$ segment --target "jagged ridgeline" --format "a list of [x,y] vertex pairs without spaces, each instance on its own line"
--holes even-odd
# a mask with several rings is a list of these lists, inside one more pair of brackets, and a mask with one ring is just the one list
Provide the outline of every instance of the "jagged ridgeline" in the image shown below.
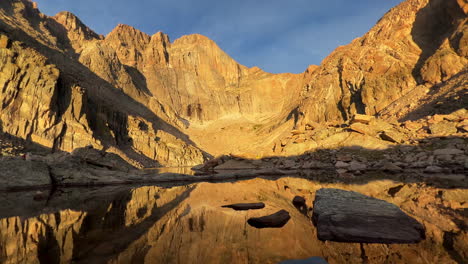
[[171,42],[168,36],[160,32],[150,36],[129,26],[119,25],[105,37],[95,33],[71,13],[62,12],[52,17],[42,14],[34,3],[27,0],[1,0],[0,5],[0,129],[7,134],[34,142],[52,150],[70,151],[89,145],[115,153],[137,166],[175,166],[200,164],[212,155],[235,153],[262,155],[274,154],[274,143],[293,129],[308,126],[312,122],[343,122],[358,114],[404,118],[408,115],[425,115],[424,111],[418,111],[421,99],[429,104],[443,94],[448,102],[441,111],[449,112],[466,106],[468,48],[467,3],[462,0],[407,0],[391,10],[364,36],[336,50],[322,62],[322,66],[311,66],[302,74],[269,74],[256,67],[248,68],[237,63],[224,52],[212,41],[202,35],[189,35]]

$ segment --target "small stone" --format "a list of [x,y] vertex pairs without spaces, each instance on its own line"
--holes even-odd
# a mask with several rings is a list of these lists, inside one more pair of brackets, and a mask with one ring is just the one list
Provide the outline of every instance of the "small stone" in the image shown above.
[[306,215],[308,210],[307,211],[306,199],[303,197],[299,196],[295,196],[292,202],[295,207],[302,213],[305,215]]
[[351,165],[350,164],[342,161],[338,161],[335,163],[335,167],[338,168],[347,168]]
[[298,135],[306,133],[304,132],[306,131],[296,130],[292,130],[291,133],[293,135]]
[[349,154],[337,154],[336,159],[339,161],[348,162],[352,161],[352,156]]
[[404,136],[402,133],[398,132],[395,130],[387,130],[389,131],[385,131],[380,135],[381,139],[391,142],[398,143],[404,143],[405,141]]
[[352,123],[349,128],[352,130],[365,135],[375,136],[377,133],[368,125],[361,123]]
[[344,174],[348,172],[348,170],[346,169],[337,169],[336,172],[341,175],[342,174]]
[[348,170],[353,171],[363,171],[367,169],[367,166],[364,164],[356,161],[352,161],[349,165]]
[[405,122],[404,126],[408,129],[414,131],[416,131],[422,128],[422,124],[410,121],[406,121],[408,122]]
[[429,173],[439,173],[443,172],[443,169],[441,167],[435,166],[429,166],[425,168],[424,171],[424,172]]
[[37,191],[33,197],[33,200],[36,201],[42,201],[47,199],[49,197],[46,194],[40,191]]
[[384,164],[383,162],[381,169],[384,171],[392,173],[398,173],[403,171],[404,170],[400,167],[391,162],[385,162]]
[[0,35],[0,48],[9,48],[10,42],[9,38],[5,35]]
[[355,114],[352,119],[352,123],[358,123],[369,124],[370,122],[373,118],[373,116],[359,114]]

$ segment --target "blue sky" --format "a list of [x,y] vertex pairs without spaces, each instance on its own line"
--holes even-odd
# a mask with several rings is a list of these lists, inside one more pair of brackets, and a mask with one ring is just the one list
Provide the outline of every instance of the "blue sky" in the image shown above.
[[42,12],[48,15],[54,15],[61,11],[69,11],[75,14],[87,25],[98,33],[106,35],[119,23],[130,25],[151,35],[159,31],[169,34],[171,41],[187,34],[198,33],[213,39],[218,45],[238,62],[249,67],[257,66],[271,73],[288,72],[301,73],[311,64],[319,65],[322,60],[339,45],[344,45],[363,35],[391,8],[403,0],[236,0],[111,0],[35,0]]

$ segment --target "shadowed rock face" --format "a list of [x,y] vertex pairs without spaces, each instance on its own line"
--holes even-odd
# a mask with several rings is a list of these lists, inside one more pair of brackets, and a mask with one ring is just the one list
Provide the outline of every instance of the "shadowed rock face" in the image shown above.
[[[357,184],[330,183],[294,178],[284,178],[276,180],[257,179],[232,183],[205,183],[174,187],[108,187],[77,189],[60,189],[52,192],[41,190],[42,200],[37,192],[3,193],[0,208],[0,263],[38,263],[44,261],[48,263],[169,263],[276,263],[289,259],[306,259],[312,256],[322,257],[330,263],[361,263],[365,260],[369,263],[418,263],[428,259],[436,263],[447,263],[466,262],[465,250],[466,232],[461,224],[462,212],[454,206],[463,199],[464,190],[437,188],[416,184],[383,180]],[[423,224],[427,231],[427,238],[416,244],[371,244],[324,242],[317,239],[317,231],[310,219],[297,210],[291,202],[296,195],[306,197],[307,206],[311,207],[317,190],[322,188],[336,188],[354,191],[393,203]],[[284,209],[290,213],[290,221],[281,228],[266,228],[258,229],[247,224],[248,219],[272,214]],[[220,206],[243,200],[262,200],[266,207],[259,210],[237,211]]]
[[[466,3],[454,0],[407,0],[387,13],[367,34],[344,47],[340,47],[324,60],[321,66],[311,66],[302,74],[269,74],[256,67],[248,68],[239,64],[222,51],[212,40],[200,35],[189,35],[171,42],[168,36],[160,32],[151,36],[126,25],[119,25],[105,37],[96,34],[70,12],[62,12],[53,17],[42,15],[34,4],[26,0],[7,0],[0,3],[0,86],[4,87],[0,94],[2,130],[12,135],[38,143],[48,148],[68,151],[91,144],[98,148],[105,148],[120,155],[137,166],[176,165],[193,165],[202,162],[206,156],[198,147],[212,154],[241,153],[254,153],[261,155],[271,153],[271,142],[296,125],[309,125],[313,121],[347,120],[355,113],[377,114],[382,112],[391,117],[414,110],[418,100],[430,101],[448,91],[464,98],[462,81],[466,79],[467,48],[466,41]],[[425,96],[427,88],[438,90]],[[309,144],[298,149],[315,147]],[[446,88],[440,91],[439,84]]]

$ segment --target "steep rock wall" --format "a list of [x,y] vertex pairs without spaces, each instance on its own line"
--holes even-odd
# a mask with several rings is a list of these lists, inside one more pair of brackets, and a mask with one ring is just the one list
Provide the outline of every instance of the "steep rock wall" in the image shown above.
[[453,0],[407,0],[391,10],[364,36],[355,40],[347,46],[340,47],[325,59],[320,67],[312,72],[303,88],[303,99],[300,110],[304,116],[304,122],[317,121],[348,120],[355,113],[375,115],[379,113],[386,107],[398,99],[403,97],[417,87],[423,85],[429,88],[448,79],[463,70],[467,66],[466,46],[467,18],[459,1]]

